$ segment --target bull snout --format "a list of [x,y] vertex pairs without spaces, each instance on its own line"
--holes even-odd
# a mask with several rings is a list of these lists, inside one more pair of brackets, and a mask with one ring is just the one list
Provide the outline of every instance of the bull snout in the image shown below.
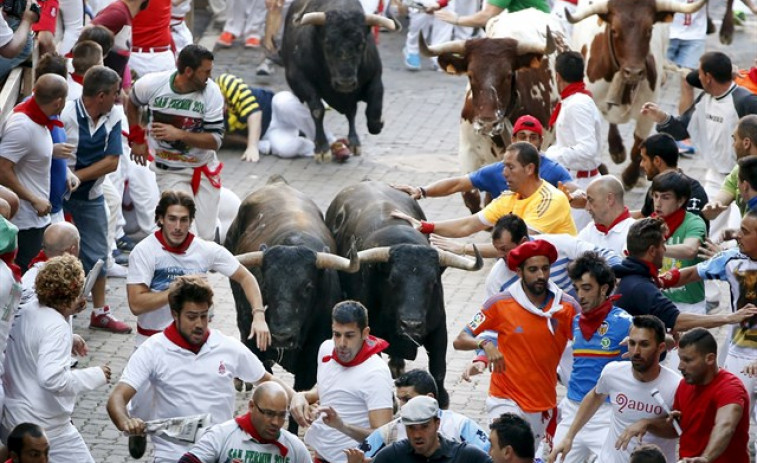
[[642,67],[633,67],[627,66],[622,68],[622,74],[625,82],[630,83],[637,83],[643,79],[645,74],[645,69]]
[[332,86],[335,90],[343,93],[347,93],[352,92],[356,90],[358,86],[358,82],[357,78],[351,77],[350,78],[334,77],[332,80]]
[[480,118],[476,118],[473,123],[473,129],[477,134],[490,137],[501,134],[505,128],[505,124],[504,119],[499,118],[497,119],[488,120]]
[[423,335],[424,326],[424,322],[419,320],[401,320],[400,325],[401,331],[412,338],[421,338]]
[[296,333],[292,332],[273,332],[272,335],[272,346],[276,348],[287,349],[293,349],[298,347],[297,342],[297,338]]

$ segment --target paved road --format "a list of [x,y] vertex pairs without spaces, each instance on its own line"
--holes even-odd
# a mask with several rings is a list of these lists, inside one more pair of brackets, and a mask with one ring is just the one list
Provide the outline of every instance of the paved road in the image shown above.
[[[310,195],[324,211],[335,194],[344,187],[364,179],[417,185],[457,173],[457,136],[458,120],[466,79],[431,71],[429,63],[424,61],[424,70],[416,73],[407,72],[402,65],[403,34],[381,34],[380,50],[383,57],[385,93],[384,131],[378,136],[368,135],[362,114],[358,123],[359,133],[363,142],[363,155],[343,165],[330,164],[319,165],[308,159],[284,160],[266,156],[257,164],[242,163],[239,159],[240,152],[222,151],[219,156],[225,164],[223,183],[241,197],[263,185],[271,174],[280,174],[294,187]],[[73,421],[90,445],[96,461],[122,462],[129,461],[125,438],[121,437],[108,418],[105,407],[110,387],[79,397]],[[478,273],[449,269],[443,279],[446,294],[447,320],[450,337],[454,338],[482,301],[487,267]],[[469,354],[456,352],[448,348],[448,372],[446,385],[451,395],[451,408],[462,411],[484,422],[484,403],[488,382],[488,373],[469,384],[460,380],[461,373],[470,358]],[[132,336],[114,335],[88,330],[86,317],[80,316],[75,322],[75,331],[86,338],[90,348],[90,357],[80,362],[82,366],[109,363],[113,370],[114,380],[118,378],[133,348]],[[238,45],[231,49],[217,51],[214,74],[232,72],[255,84],[266,84],[277,90],[286,88],[281,68],[268,82],[255,82],[254,69],[261,59],[260,52],[243,49]],[[210,278],[216,291],[216,315],[212,327],[230,335],[237,335],[232,295],[227,282],[213,274]],[[749,65],[755,54],[757,20],[750,22],[750,32],[737,31],[733,46],[724,49],[742,66]],[[454,218],[468,213],[459,197],[424,200],[422,206],[430,219]],[[115,313],[134,327],[136,322],[126,306],[124,279],[109,279],[108,301]],[[678,81],[675,77],[664,86],[663,104],[671,111],[676,107]],[[326,125],[338,136],[346,136],[347,124],[341,116],[329,113]],[[700,175],[705,168],[698,159],[682,161],[683,170],[692,175]],[[632,207],[639,207],[646,184],[631,191],[626,199]],[[218,31],[211,26],[206,33],[206,41],[212,44]],[[249,397],[249,393],[238,395],[238,406],[244,407]],[[426,366],[426,357],[422,354],[410,366]],[[723,49],[711,35],[709,49]],[[628,144],[631,130],[625,127],[623,133]],[[611,166],[611,172],[620,173],[620,167]],[[478,238],[486,241],[486,235],[482,234]]]

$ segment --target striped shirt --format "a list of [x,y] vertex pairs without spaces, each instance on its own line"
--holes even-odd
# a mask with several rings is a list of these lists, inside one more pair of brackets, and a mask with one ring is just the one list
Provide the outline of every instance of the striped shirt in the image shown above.
[[263,89],[250,87],[240,78],[231,74],[225,73],[215,79],[224,98],[226,108],[225,115],[226,128],[229,132],[246,131],[248,118],[252,114],[262,111],[261,137],[266,132],[271,120],[273,92]]

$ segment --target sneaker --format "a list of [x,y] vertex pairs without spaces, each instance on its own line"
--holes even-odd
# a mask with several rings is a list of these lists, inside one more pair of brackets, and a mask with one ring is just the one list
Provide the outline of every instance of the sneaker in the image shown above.
[[127,268],[122,265],[117,264],[119,263],[115,263],[106,269],[106,276],[110,278],[126,278],[128,274]]
[[112,253],[112,254],[115,264],[122,266],[128,266],[129,260],[129,255],[118,249],[115,249]]
[[691,157],[696,153],[696,149],[690,142],[690,140],[682,140],[676,142],[679,151],[679,155],[686,157]]
[[128,334],[132,332],[132,328],[125,323],[115,318],[110,312],[108,306],[105,306],[105,312],[97,316],[93,310],[90,319],[90,329],[109,331],[113,333],[124,334]]
[[274,71],[273,63],[270,59],[266,58],[256,69],[256,76],[269,76],[273,75]]
[[405,56],[404,61],[405,66],[408,70],[415,71],[421,70],[421,60],[419,54],[415,53],[405,53],[404,56]]
[[249,36],[245,41],[245,48],[259,48],[261,45],[260,38],[255,36]]
[[228,48],[231,47],[236,37],[232,34],[230,32],[226,32],[224,31],[218,38],[216,42],[216,44],[222,47]]
[[128,441],[128,447],[130,456],[135,459],[140,459],[144,454],[146,450],[146,436],[129,436]]
[[123,252],[128,253],[134,249],[135,245],[134,241],[126,235],[124,235],[116,240],[117,249]]
[[335,162],[342,163],[346,162],[347,160],[352,154],[350,150],[348,140],[341,138],[332,143],[330,146],[332,157]]

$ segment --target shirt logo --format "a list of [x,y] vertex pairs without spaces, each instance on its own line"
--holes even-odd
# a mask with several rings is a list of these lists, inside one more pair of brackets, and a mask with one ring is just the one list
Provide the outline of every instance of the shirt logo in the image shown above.
[[469,324],[469,326],[472,330],[476,330],[485,320],[486,318],[484,314],[480,311],[476,313],[476,314],[473,318]]
[[623,413],[624,409],[628,408],[628,409],[657,416],[662,415],[664,412],[661,406],[653,403],[652,404],[628,398],[625,394],[621,393],[616,396],[615,400],[618,407],[618,412]]
[[609,338],[605,337],[603,337],[600,342],[602,349],[607,350],[608,350],[611,344],[611,342]]
[[598,330],[598,334],[601,336],[603,336],[608,332],[609,328],[609,323],[606,321],[604,321],[600,326]]
[[223,361],[221,360],[219,365],[218,374],[221,375],[225,375],[227,370],[225,365]]
[[515,330],[514,329],[514,333],[523,333],[524,331],[522,327],[521,326],[517,326]]

